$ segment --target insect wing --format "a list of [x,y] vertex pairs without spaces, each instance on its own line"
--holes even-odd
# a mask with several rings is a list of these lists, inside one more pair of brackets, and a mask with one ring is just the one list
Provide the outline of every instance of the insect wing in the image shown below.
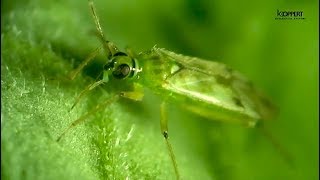
[[176,62],[180,68],[180,69],[167,79],[164,87],[169,90],[177,93],[182,94],[206,103],[212,106],[217,106],[246,115],[254,119],[270,119],[274,118],[276,111],[272,103],[264,96],[260,92],[256,90],[252,83],[240,73],[231,69],[224,64],[216,62],[208,61],[197,58],[180,55],[163,49],[157,49],[162,55]]

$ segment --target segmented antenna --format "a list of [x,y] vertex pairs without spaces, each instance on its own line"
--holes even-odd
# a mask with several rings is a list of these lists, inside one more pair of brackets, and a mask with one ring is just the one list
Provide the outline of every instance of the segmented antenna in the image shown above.
[[110,41],[106,40],[102,30],[98,16],[96,12],[93,0],[88,0],[89,6],[91,10],[94,21],[96,26],[97,32],[98,37],[101,42],[103,45],[103,47],[108,58],[109,60],[117,51],[118,53],[118,48],[112,43]]

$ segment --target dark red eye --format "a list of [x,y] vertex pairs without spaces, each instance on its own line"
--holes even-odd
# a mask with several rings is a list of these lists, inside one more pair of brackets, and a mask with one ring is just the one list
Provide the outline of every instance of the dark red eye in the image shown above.
[[117,66],[115,70],[114,70],[112,74],[113,74],[114,77],[118,79],[122,79],[129,75],[130,71],[130,69],[129,65],[125,64],[120,64],[122,65]]

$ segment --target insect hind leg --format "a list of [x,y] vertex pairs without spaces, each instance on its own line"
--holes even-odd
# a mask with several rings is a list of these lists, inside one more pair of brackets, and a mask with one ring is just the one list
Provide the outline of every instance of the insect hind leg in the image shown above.
[[167,119],[166,104],[165,102],[162,102],[160,106],[160,122],[161,132],[164,137],[169,153],[171,160],[173,164],[175,173],[176,175],[176,179],[179,180],[181,179],[180,176],[179,172],[178,167],[174,153],[171,143],[169,142],[168,127]]
[[272,145],[278,152],[284,160],[289,166],[294,168],[295,166],[294,159],[292,155],[283,147],[281,143],[277,141],[277,140],[273,135],[267,128],[265,124],[261,122],[257,127],[261,133],[262,133],[264,137],[268,139],[268,140]]

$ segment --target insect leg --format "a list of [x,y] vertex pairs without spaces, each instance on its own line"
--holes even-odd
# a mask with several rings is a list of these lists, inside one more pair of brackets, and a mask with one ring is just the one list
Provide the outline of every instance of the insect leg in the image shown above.
[[72,110],[80,100],[83,96],[84,95],[90,91],[97,87],[105,82],[104,80],[100,80],[98,81],[93,83],[86,87],[79,95],[76,99],[70,110]]
[[60,141],[62,137],[64,137],[66,133],[74,127],[82,123],[91,115],[100,110],[106,106],[118,100],[119,99],[119,95],[117,94],[115,95],[103,102],[99,104],[91,110],[76,120],[70,124],[68,128],[64,130],[60,136],[58,137],[56,141]]
[[[88,117],[101,109],[109,104],[110,104],[118,100],[120,96],[121,97],[122,97],[138,101],[142,100],[143,94],[143,92],[137,91],[129,91],[127,92],[121,92],[106,100],[106,101],[99,104],[94,108],[78,119],[73,122],[69,126],[57,139],[57,141],[60,141],[63,136],[71,129],[81,123],[85,121]],[[79,100],[82,95],[83,94],[88,91],[91,90],[96,87],[103,83],[103,80],[100,80],[90,85],[82,92],[78,98]],[[78,99],[74,105],[79,101]]]
[[166,110],[165,108],[166,104],[164,101],[160,106],[160,122],[161,132],[165,139],[166,143],[169,153],[171,159],[173,164],[175,173],[178,180],[180,179],[180,175],[178,170],[178,166],[176,160],[173,150],[173,149],[170,142],[169,143],[168,128],[167,117]]
[[279,143],[265,126],[266,125],[262,123],[258,127],[262,132],[263,135],[270,141],[273,146],[280,154],[288,164],[292,167],[294,167],[293,157],[291,155],[283,146]]
[[88,0],[89,6],[91,10],[92,14],[92,16],[94,20],[96,27],[98,35],[99,40],[100,40],[103,45],[103,47],[108,58],[109,59],[117,52],[119,51],[117,47],[111,42],[106,40],[102,30],[98,16],[96,12],[93,0]]
[[120,96],[133,100],[137,101],[141,101],[142,100],[144,95],[143,88],[140,84],[134,83],[133,86],[133,91],[124,91],[120,93]]
[[133,100],[137,101],[141,101],[143,98],[144,94],[142,92],[132,91],[124,91],[120,93],[120,96]]
[[86,65],[96,57],[99,52],[102,48],[103,47],[99,47],[96,49],[90,54],[89,55],[77,68],[70,73],[69,74],[68,76],[70,80],[73,80]]

